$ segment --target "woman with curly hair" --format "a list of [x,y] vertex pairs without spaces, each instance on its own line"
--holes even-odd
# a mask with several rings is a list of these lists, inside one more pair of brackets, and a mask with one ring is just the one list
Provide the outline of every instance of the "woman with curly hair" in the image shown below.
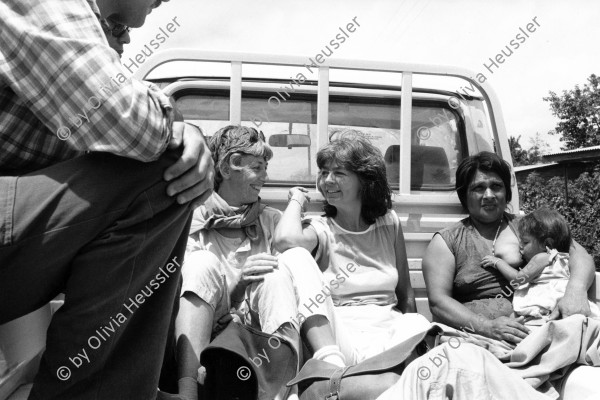
[[275,245],[282,254],[279,261],[292,272],[298,300],[298,323],[301,327],[301,334],[314,353],[313,357],[341,366],[354,364],[388,349],[415,333],[415,329],[421,331],[430,325],[420,314],[402,314],[416,312],[414,293],[410,283],[404,239],[398,217],[392,209],[391,192],[386,178],[385,165],[382,153],[358,132],[346,131],[318,151],[317,158],[319,173],[317,181],[318,189],[324,198],[324,215],[303,220],[301,214],[309,200],[303,187],[295,187],[289,190],[289,203],[275,232]]

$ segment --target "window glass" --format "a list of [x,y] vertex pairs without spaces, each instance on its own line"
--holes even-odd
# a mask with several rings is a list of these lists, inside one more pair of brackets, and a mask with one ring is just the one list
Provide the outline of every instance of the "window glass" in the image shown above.
[[[423,102],[415,101],[412,114],[411,145],[411,190],[422,190],[449,191],[454,190],[455,172],[462,153],[461,136],[459,130],[458,115],[443,101],[438,102],[430,101]],[[336,121],[340,125],[330,125],[330,129],[350,128],[362,131],[382,152],[386,165],[388,180],[393,189],[399,188],[400,157],[400,106],[398,101],[389,100],[386,104],[380,101],[380,104],[359,103],[342,100],[331,104],[330,123]],[[345,121],[349,122],[341,125]]]
[[482,151],[494,151],[493,135],[490,127],[489,112],[486,111],[486,105],[483,101],[476,99],[472,100],[465,100],[461,101],[462,110],[465,116],[466,135],[470,154],[476,154]]
[[461,136],[458,127],[457,115],[448,108],[436,106],[413,107],[411,137],[412,144],[411,151],[411,190],[455,190],[455,174],[458,164],[462,158]]
[[[262,130],[275,155],[269,164],[270,184],[300,185],[314,185],[317,170],[316,157],[318,146],[316,119],[317,110],[316,95],[307,94],[276,102],[269,97],[272,93],[244,92],[242,102],[242,124]],[[464,121],[458,112],[449,107],[445,100],[424,100],[414,99],[413,104],[411,138],[411,190],[438,191],[454,191],[455,171],[464,153]],[[342,129],[355,129],[364,133],[381,151],[385,161],[388,180],[392,188],[397,190],[399,186],[400,156],[400,99],[367,97],[330,96],[329,133]],[[177,103],[188,121],[201,127],[208,137],[216,131],[229,123],[229,101],[227,92],[203,94],[187,94],[178,98]]]
[[254,97],[250,94],[242,98],[242,125],[252,126],[262,131],[273,151],[273,157],[269,162],[269,184],[287,184],[291,185],[310,184],[315,181],[316,171],[316,163],[315,158],[318,147],[316,120],[316,102],[309,99],[289,99],[285,101],[276,102],[264,97]]
[[180,97],[176,100],[177,107],[182,113],[185,120],[201,128],[206,137],[210,137],[218,130],[223,127],[228,125],[230,120],[229,113],[230,106],[229,101],[228,94],[224,95],[194,94],[187,94]]

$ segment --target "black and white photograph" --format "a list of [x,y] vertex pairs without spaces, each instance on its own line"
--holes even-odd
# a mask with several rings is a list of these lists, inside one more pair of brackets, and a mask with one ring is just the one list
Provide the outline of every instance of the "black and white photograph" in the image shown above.
[[600,400],[600,50],[600,3],[592,1],[492,0],[279,0],[0,0],[0,400]]

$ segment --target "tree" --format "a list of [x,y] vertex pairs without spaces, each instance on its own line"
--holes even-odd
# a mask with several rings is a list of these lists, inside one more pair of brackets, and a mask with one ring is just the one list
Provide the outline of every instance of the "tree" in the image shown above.
[[593,74],[588,78],[588,83],[584,84],[582,89],[577,84],[573,90],[564,91],[560,96],[550,90],[550,97],[544,97],[543,100],[550,102],[550,107],[553,115],[561,119],[554,131],[550,131],[550,134],[562,135],[560,141],[564,142],[563,150],[567,150],[591,146],[600,145],[600,78]]
[[519,195],[522,211],[528,213],[540,207],[548,207],[556,210],[565,217],[569,225],[573,238],[593,256],[597,270],[600,270],[600,225],[596,222],[600,221],[600,167],[596,167],[594,171],[581,174],[577,179],[568,181],[569,200],[567,204],[564,191],[564,179],[560,177],[554,177],[548,180],[535,172],[529,174],[524,184],[519,185]]
[[524,150],[519,142],[521,135],[519,135],[516,139],[513,135],[509,137],[509,146],[514,166],[529,165],[528,160],[528,155],[526,150]]
[[523,149],[520,143],[521,135],[516,138],[512,136],[509,137],[509,146],[514,166],[520,166],[536,164],[541,162],[543,154],[548,151],[549,147],[547,143],[542,139],[540,134],[536,133],[535,137],[529,139],[531,146],[529,149]]
[[530,147],[527,151],[529,156],[529,163],[534,164],[541,163],[542,159],[542,155],[549,152],[550,147],[546,141],[542,139],[541,133],[537,132],[534,137],[529,138]]

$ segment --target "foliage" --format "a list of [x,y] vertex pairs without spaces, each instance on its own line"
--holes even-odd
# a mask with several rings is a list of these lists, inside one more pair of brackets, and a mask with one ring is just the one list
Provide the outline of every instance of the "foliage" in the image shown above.
[[594,171],[581,174],[577,179],[568,181],[568,204],[565,203],[564,179],[560,177],[554,177],[549,180],[544,179],[537,173],[531,173],[524,184],[519,186],[519,192],[521,207],[526,214],[540,207],[545,206],[556,210],[566,218],[570,226],[573,238],[580,244],[593,256],[598,270],[600,269],[600,170],[597,166]]
[[531,165],[541,163],[543,154],[548,151],[549,147],[547,143],[542,139],[540,134],[536,133],[535,137],[529,139],[531,146],[528,150],[524,149],[520,143],[521,135],[517,137],[509,136],[509,146],[514,166],[518,166]]
[[561,135],[561,141],[564,142],[563,150],[569,150],[584,147],[600,145],[600,78],[593,74],[588,78],[588,83],[584,84],[582,89],[577,84],[573,90],[564,91],[560,96],[553,92],[549,92],[550,96],[542,99],[551,103],[550,107],[553,114],[560,119],[560,120],[555,130],[549,133],[554,134]]
[[547,142],[543,140],[542,135],[538,132],[536,132],[535,136],[529,138],[530,148],[527,150],[530,158],[531,164],[541,163],[543,154],[550,153],[550,147]]
[[519,142],[521,135],[519,135],[516,139],[513,135],[509,137],[509,146],[514,166],[518,166],[529,165],[528,159],[528,155],[526,150],[524,150]]

